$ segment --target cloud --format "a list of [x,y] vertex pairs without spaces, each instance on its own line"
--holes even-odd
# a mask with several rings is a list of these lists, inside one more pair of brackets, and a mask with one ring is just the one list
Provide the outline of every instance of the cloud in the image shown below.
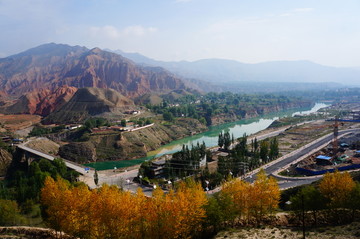
[[314,11],[314,8],[297,8],[292,11],[294,12],[309,12]]
[[90,27],[89,30],[90,34],[92,37],[96,37],[100,35],[110,39],[118,39],[118,38],[131,36],[142,37],[148,34],[154,33],[158,31],[157,28],[151,27],[144,27],[140,25],[129,26],[124,28],[125,29],[120,30],[113,26],[109,25],[104,25],[106,26],[98,27]]
[[306,13],[313,11],[314,11],[314,8],[294,8],[296,9],[291,10],[288,12],[283,13],[278,16],[283,17],[287,17],[295,15],[295,14]]

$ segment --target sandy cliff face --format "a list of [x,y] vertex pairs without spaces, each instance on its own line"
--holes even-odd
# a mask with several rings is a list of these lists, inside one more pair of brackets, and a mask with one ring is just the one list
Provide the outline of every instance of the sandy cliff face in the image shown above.
[[26,94],[22,96],[17,100],[15,100],[15,103],[5,108],[3,111],[7,113],[20,114],[28,113],[29,114],[35,114],[45,116],[64,105],[64,104],[70,100],[77,90],[77,88],[73,87],[66,86],[62,86],[53,90],[45,89],[35,90]]
[[118,92],[112,89],[90,88],[82,88],[77,91],[69,101],[55,111],[51,113],[44,119],[44,123],[63,123],[63,124],[72,122],[74,123],[83,121],[87,118],[91,116],[99,115],[105,113],[111,113],[115,115],[122,115],[124,111],[137,109],[136,108],[133,101],[122,95]]
[[61,102],[76,91],[74,88],[63,89],[59,90],[62,87],[73,87],[77,88],[92,87],[101,88],[105,89],[110,88],[115,90],[128,97],[135,97],[150,92],[164,92],[176,89],[184,89],[185,85],[182,81],[163,69],[154,67],[142,67],[119,55],[101,50],[97,48],[90,50],[83,47],[73,47],[65,45],[53,44],[47,44],[29,50],[20,54],[0,59],[0,91],[0,100],[20,98],[17,105],[9,109],[17,112],[46,115],[53,111],[56,107],[56,103]]

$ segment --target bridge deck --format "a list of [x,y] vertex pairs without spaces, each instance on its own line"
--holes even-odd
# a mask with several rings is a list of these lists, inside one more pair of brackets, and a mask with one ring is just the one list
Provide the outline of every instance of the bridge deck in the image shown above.
[[[17,145],[17,147],[25,151],[29,152],[33,154],[49,160],[52,161],[56,158],[52,156],[41,152],[28,147],[24,145]],[[70,161],[63,159],[64,162],[67,167],[72,169],[82,174],[84,174],[86,173],[85,169],[88,168]]]

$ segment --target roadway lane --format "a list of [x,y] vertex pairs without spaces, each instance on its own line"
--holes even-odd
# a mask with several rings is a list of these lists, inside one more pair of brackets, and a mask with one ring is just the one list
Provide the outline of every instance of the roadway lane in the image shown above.
[[[267,175],[273,175],[276,179],[277,177],[273,174],[277,171],[288,166],[298,159],[306,155],[312,151],[322,146],[326,146],[333,138],[332,133],[318,141],[315,141],[305,146],[300,150],[295,151],[295,153],[290,153],[288,157],[285,156],[284,159],[277,162],[271,165],[271,161],[269,166],[265,166],[263,167]],[[298,178],[294,179],[295,178],[288,177],[285,182],[278,184],[283,188],[293,187],[305,184],[311,183],[319,179],[320,177],[315,178],[311,177]],[[348,133],[360,133],[360,129],[351,129],[347,130],[340,131],[338,136],[339,138],[344,135]],[[253,174],[249,174],[249,176],[245,177],[245,180],[249,182],[254,182],[256,177],[253,177]],[[280,180],[284,180],[284,178],[277,178]]]

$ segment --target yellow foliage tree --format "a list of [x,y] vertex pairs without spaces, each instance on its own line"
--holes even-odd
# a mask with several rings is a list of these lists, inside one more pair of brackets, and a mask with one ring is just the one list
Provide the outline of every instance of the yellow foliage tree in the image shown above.
[[59,179],[55,182],[55,180],[50,177],[47,177],[44,183],[44,186],[41,191],[41,200],[46,209],[47,218],[47,222],[51,225],[51,227],[58,231],[63,230],[66,223],[66,216],[68,215],[67,211],[63,210],[66,205],[67,201],[65,201],[66,195],[69,189],[69,185],[63,180]]
[[234,206],[229,208],[229,210],[234,210],[237,215],[241,218],[241,217],[249,219],[254,218],[259,221],[265,214],[273,212],[278,206],[280,198],[280,190],[276,180],[272,177],[268,178],[264,170],[260,170],[257,176],[256,180],[253,185],[238,179],[234,179],[223,184],[222,195],[231,199]]
[[100,189],[90,190],[85,186],[72,187],[64,180],[59,178],[57,181],[48,176],[42,189],[41,200],[48,216],[47,221],[51,227],[59,231],[63,231],[74,236],[82,238],[125,238],[129,239],[144,238],[188,238],[201,230],[202,222],[205,217],[205,211],[204,206],[207,202],[206,194],[202,189],[200,184],[196,183],[180,184],[179,188],[176,192],[172,191],[166,194],[160,189],[155,190],[152,198],[146,197],[140,189],[135,195],[127,191],[123,191],[114,186],[103,185]]
[[272,213],[278,206],[280,198],[280,190],[277,181],[272,177],[267,177],[265,172],[262,168],[258,174],[257,173],[257,178],[251,188],[249,198],[249,206],[250,216],[255,217],[258,221],[261,220],[264,215],[268,213]]
[[229,209],[231,210],[235,210],[235,212],[228,212],[231,213],[235,213],[240,216],[244,216],[248,215],[249,205],[249,191],[251,190],[251,186],[250,183],[237,179],[232,179],[232,180],[225,182],[223,186],[222,187],[222,192],[223,194],[228,196],[233,201],[234,205],[234,207]]
[[356,184],[348,172],[342,173],[337,171],[333,173],[326,173],[321,181],[319,185],[319,189],[323,196],[329,200],[329,206],[334,208],[343,207],[345,203],[347,198],[348,198],[355,187]]

